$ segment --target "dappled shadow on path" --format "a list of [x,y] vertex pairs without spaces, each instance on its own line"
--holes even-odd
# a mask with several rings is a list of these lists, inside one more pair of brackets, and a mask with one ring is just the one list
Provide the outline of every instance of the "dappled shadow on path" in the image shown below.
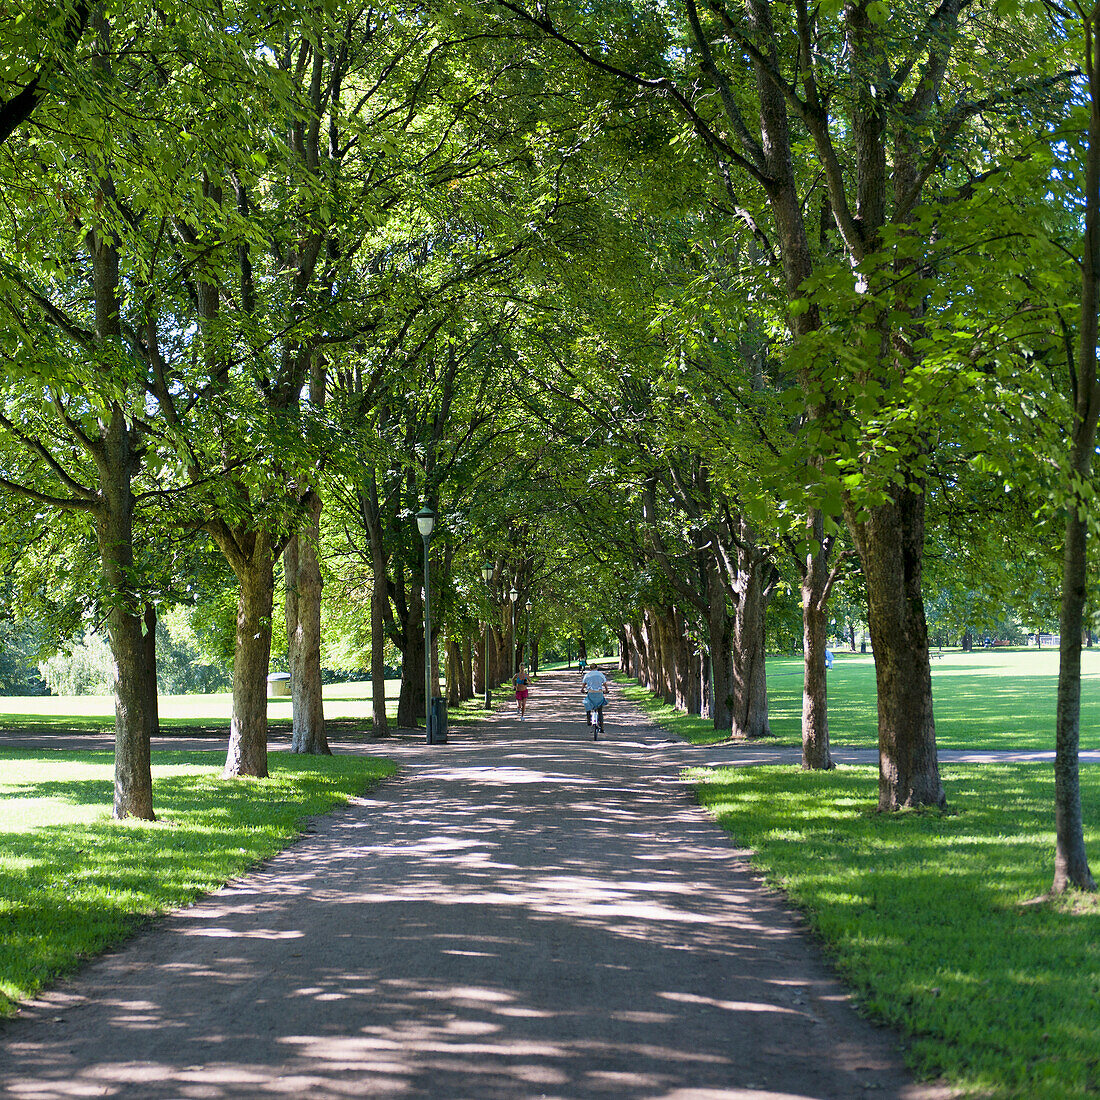
[[31,1007],[26,1017],[0,1029],[0,1090],[30,1100],[77,1096],[218,1098],[267,1096],[524,1097],[659,1097],[668,1100],[731,1100],[736,1097],[893,1097],[926,1095],[906,1084],[890,1036],[860,1023],[787,914],[739,865],[723,834],[703,817],[655,747],[659,734],[621,713],[617,741],[587,741],[583,720],[556,720],[546,699],[541,718],[464,730],[447,746],[402,747],[403,773],[340,813],[314,822],[314,832],[252,876],[168,920]]

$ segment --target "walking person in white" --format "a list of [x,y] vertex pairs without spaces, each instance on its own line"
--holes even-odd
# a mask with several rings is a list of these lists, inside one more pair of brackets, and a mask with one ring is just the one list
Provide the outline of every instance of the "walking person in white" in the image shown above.
[[596,740],[603,729],[603,707],[606,701],[611,681],[597,666],[593,665],[582,677],[582,687],[584,691],[584,703],[587,721],[594,728],[593,739]]

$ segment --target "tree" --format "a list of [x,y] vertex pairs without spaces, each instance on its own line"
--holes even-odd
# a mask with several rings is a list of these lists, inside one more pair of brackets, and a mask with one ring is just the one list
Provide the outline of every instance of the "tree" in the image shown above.
[[0,145],[7,141],[21,124],[27,121],[44,98],[51,82],[60,82],[77,46],[87,29],[93,5],[89,0],[64,0],[59,4],[52,4],[22,14],[22,19],[5,21],[5,32],[0,35],[0,56],[5,56],[7,72],[15,75],[5,79],[0,99]]
[[1081,285],[1077,356],[1070,369],[1073,382],[1070,446],[1064,470],[1066,510],[1062,586],[1060,655],[1055,738],[1055,796],[1056,842],[1053,893],[1061,893],[1072,887],[1092,891],[1096,889],[1085,851],[1079,780],[1080,700],[1081,695],[1080,658],[1082,626],[1087,596],[1087,543],[1091,502],[1096,494],[1091,479],[1097,424],[1100,413],[1100,382],[1097,371],[1097,341],[1100,336],[1100,110],[1100,5],[1073,5],[1083,25],[1083,58],[1088,85],[1089,118],[1084,158],[1084,228],[1081,252]]

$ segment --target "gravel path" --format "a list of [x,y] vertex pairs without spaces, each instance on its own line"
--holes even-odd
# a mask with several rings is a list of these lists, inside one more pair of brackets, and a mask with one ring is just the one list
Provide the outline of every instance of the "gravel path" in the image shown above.
[[678,771],[716,753],[670,742],[635,709],[618,700],[609,708],[607,738],[594,744],[580,714],[573,674],[540,677],[526,722],[505,709],[494,722],[453,729],[447,746],[398,738],[370,749],[398,760],[401,773],[335,814],[314,820],[304,838],[246,878],[165,919],[25,1007],[19,1018],[0,1025],[0,1095],[32,1100],[68,1097],[189,1098],[267,1097],[618,1098],[692,1100],[945,1097],[946,1089],[914,1085],[902,1067],[896,1036],[861,1021],[798,920],[755,878],[723,832],[696,806]]

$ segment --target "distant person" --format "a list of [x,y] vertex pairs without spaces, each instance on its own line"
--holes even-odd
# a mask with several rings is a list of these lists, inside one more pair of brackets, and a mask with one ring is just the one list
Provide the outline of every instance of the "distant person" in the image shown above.
[[524,721],[529,691],[530,677],[524,665],[512,679],[519,712],[519,719]]
[[586,666],[586,659],[583,655],[578,657],[578,667],[581,672],[584,673]]

